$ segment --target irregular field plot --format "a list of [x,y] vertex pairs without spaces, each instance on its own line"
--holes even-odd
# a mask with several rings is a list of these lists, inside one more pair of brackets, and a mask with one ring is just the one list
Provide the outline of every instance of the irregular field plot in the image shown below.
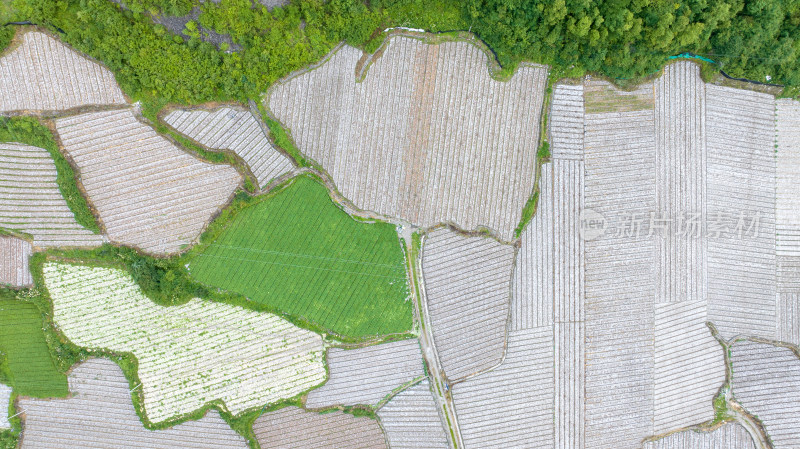
[[737,423],[728,423],[710,432],[693,431],[693,430],[675,433],[655,441],[645,443],[642,449],[756,449],[756,446],[747,430]]
[[22,34],[22,44],[0,59],[0,107],[0,111],[39,110],[63,110],[85,105],[117,104],[124,105],[126,101],[111,72],[99,64],[90,60],[53,38],[43,33],[34,31]]
[[24,398],[20,399],[20,409],[25,411],[22,448],[58,449],[69,447],[114,449],[118,448],[185,449],[209,449],[248,448],[245,440],[230,428],[217,411],[210,411],[199,421],[190,421],[164,430],[152,431],[145,429],[136,413],[131,400],[130,386],[122,371],[114,362],[104,359],[90,359],[73,368],[69,378],[70,398],[50,400]]
[[157,133],[150,127],[138,121],[130,109],[114,111],[89,113],[56,120],[56,127],[66,150],[78,167],[82,181],[89,198],[97,209],[111,240],[155,253],[172,253],[193,242],[214,213],[228,201],[241,180],[241,176],[230,166],[210,164],[194,158]]
[[306,408],[315,408],[336,405],[354,405],[359,404],[376,405],[387,396],[400,387],[424,376],[421,350],[417,339],[411,339],[348,350],[337,348],[331,348],[327,355],[330,378],[324,386],[309,393],[306,403]]
[[288,407],[260,416],[254,423],[253,429],[262,449],[383,449],[387,448],[383,433],[377,421],[364,417],[357,417],[338,411],[321,414],[306,411],[296,407]]
[[295,396],[325,380],[322,338],[317,334],[299,328],[272,314],[255,312],[228,305],[197,299],[180,306],[165,307],[157,305],[144,295],[129,275],[122,270],[52,263],[44,264],[45,282],[53,301],[54,321],[67,338],[78,345],[90,348],[132,353],[138,361],[146,414],[152,422],[158,422],[199,409],[210,400],[222,400],[229,411],[233,414]]
[[474,45],[464,42],[448,42],[433,46],[413,38],[395,37],[388,39],[384,53],[373,60],[362,83],[357,81],[353,73],[363,52],[348,46],[341,48],[321,66],[276,86],[268,99],[269,106],[279,120],[291,130],[299,149],[328,171],[344,196],[359,208],[397,217],[425,227],[444,222],[453,223],[463,229],[489,228],[504,240],[511,240],[523,207],[533,188],[541,108],[548,69],[523,64],[508,82],[499,82],[490,77],[485,54]]
[[264,188],[270,181],[291,170],[293,166],[289,159],[274,148],[265,134],[257,119],[249,111],[226,107],[214,111],[196,110],[177,110],[170,112],[163,120],[181,133],[210,148],[233,151],[246,162],[257,179],[260,187]]
[[378,410],[378,415],[384,427],[391,449],[446,449],[450,446],[437,407],[430,389],[429,381],[427,379],[395,395],[389,402]]
[[0,227],[20,231],[32,235],[36,246],[76,246],[81,247],[98,246],[103,243],[103,237],[94,234],[76,222],[75,216],[64,199],[57,183],[58,172],[51,155],[47,150],[33,146],[10,143],[0,143]]
[[[10,378],[9,383],[20,395],[40,397],[62,397],[68,394],[67,377],[56,369],[42,331],[43,321],[40,311],[34,304],[12,299],[0,299],[0,352],[5,360],[3,363]],[[3,409],[0,404],[0,415]]]
[[201,282],[243,294],[258,303],[309,321],[338,334],[357,337],[369,335],[406,332],[412,327],[412,312],[400,243],[394,225],[359,223],[333,204],[325,187],[307,177],[300,177],[284,190],[239,212],[216,240],[193,256],[189,265],[191,274]]

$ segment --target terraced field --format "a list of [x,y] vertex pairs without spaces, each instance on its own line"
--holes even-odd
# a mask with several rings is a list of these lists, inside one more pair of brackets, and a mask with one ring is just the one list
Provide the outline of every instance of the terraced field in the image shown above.
[[272,314],[255,312],[228,305],[195,299],[179,306],[166,307],[157,305],[145,296],[127,273],[121,270],[47,262],[43,268],[46,285],[53,302],[54,322],[70,341],[84,347],[134,354],[138,361],[138,376],[142,383],[145,412],[150,421],[156,423],[197,410],[210,401],[221,400],[229,411],[234,414],[292,397],[322,383],[326,377],[321,336],[295,326]]
[[250,111],[229,107],[223,107],[212,111],[200,110],[174,110],[164,117],[164,121],[179,132],[189,137],[202,145],[213,149],[233,151],[247,163],[262,189],[271,181],[292,170],[293,166],[287,157],[273,147],[257,119]]
[[285,189],[238,212],[218,237],[191,257],[189,268],[192,276],[201,282],[243,294],[258,303],[306,320],[340,335],[355,337],[406,332],[412,328],[412,313],[401,246],[394,226],[383,223],[366,223],[357,221],[333,204],[326,188],[308,176],[301,176]]
[[268,107],[291,132],[300,151],[319,163],[331,176],[342,194],[358,207],[427,227],[443,222],[452,223],[463,229],[489,228],[504,240],[511,240],[523,207],[533,187],[539,122],[547,74],[547,68],[523,64],[509,82],[498,82],[489,76],[486,56],[477,46],[464,42],[449,42],[433,45],[408,37],[391,37],[380,54],[372,55],[364,80],[359,83],[353,75],[361,57],[361,51],[348,46],[341,47],[321,66],[276,85],[268,95]]
[[111,241],[139,248],[148,252],[160,254],[173,253],[194,242],[214,214],[231,198],[234,191],[241,182],[241,176],[231,166],[213,165],[194,158],[157,133],[150,127],[138,121],[131,109],[89,113],[55,120],[56,128],[67,152],[77,166],[88,197],[97,210]]
[[39,397],[62,397],[67,395],[68,391],[66,376],[57,370],[48,347],[42,330],[43,322],[40,311],[34,304],[12,299],[0,298],[0,351],[4,356],[4,365],[10,377],[8,384],[21,395]]
[[21,111],[50,111],[65,110],[87,105],[126,105],[126,99],[117,85],[113,75],[108,69],[78,53],[59,41],[42,32],[30,31],[17,37],[21,40],[21,44],[0,58],[0,92],[4,92],[0,99],[0,112]]
[[30,243],[24,240],[13,237],[0,235],[0,285],[5,284],[14,287],[30,286],[33,282],[29,267],[29,260],[32,253],[32,247]]
[[7,143],[0,143],[0,226],[32,235],[34,246],[45,247],[59,246],[84,247],[100,246],[103,242],[104,238],[89,231],[76,222],[74,214],[69,208],[60,191],[56,181],[58,172],[51,156],[46,149],[26,145]]
[[429,381],[427,379],[395,395],[389,402],[379,409],[377,413],[385,432],[390,449],[446,449],[450,448],[443,425],[431,392]]
[[752,438],[744,427],[736,423],[727,423],[710,432],[692,431],[677,432],[655,441],[645,443],[642,449],[756,449],[757,447],[754,443]]
[[309,408],[319,408],[337,405],[354,405],[361,404],[375,406],[395,390],[424,377],[422,358],[419,343],[416,338],[350,350],[332,348],[327,351],[327,358],[329,373],[329,379],[323,387],[313,390],[309,394],[305,405]]
[[445,373],[452,382],[491,368],[499,364],[503,357],[506,341],[506,327],[509,315],[511,278],[513,270],[514,248],[485,237],[465,237],[446,228],[439,228],[429,233],[423,242],[422,268],[434,341]]
[[734,342],[731,348],[731,359],[733,374],[731,383],[734,399],[762,423],[773,444],[775,449],[792,448],[800,447],[800,404],[796,399],[800,391],[800,358],[789,348],[745,340]]
[[234,432],[215,410],[210,411],[200,420],[187,422],[164,430],[152,431],[145,429],[135,411],[131,398],[130,387],[122,371],[114,362],[104,359],[90,359],[74,367],[69,377],[69,388],[72,395],[67,399],[43,399],[21,398],[19,402],[20,409],[24,411],[24,425],[20,448],[57,449],[68,447],[97,448],[210,449],[248,448],[244,438]]
[[296,407],[287,407],[265,414],[256,419],[253,428],[261,449],[388,449],[382,430],[377,421],[364,417],[357,417],[338,411],[321,414],[306,411]]

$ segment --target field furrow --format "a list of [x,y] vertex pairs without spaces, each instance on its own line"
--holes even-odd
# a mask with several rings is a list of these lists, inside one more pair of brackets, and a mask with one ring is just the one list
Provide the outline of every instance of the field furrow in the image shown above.
[[388,449],[385,438],[378,421],[365,417],[358,417],[338,411],[320,414],[295,407],[286,407],[262,415],[254,421],[253,430],[262,449]]
[[137,247],[149,252],[164,254],[180,251],[186,245],[192,244],[206,226],[207,221],[229,200],[242,178],[232,167],[209,164],[192,157],[155,132],[152,128],[138,121],[130,109],[116,111],[90,113],[56,120],[56,127],[67,151],[77,165],[86,191],[104,223],[111,241]]
[[30,31],[21,35],[21,45],[0,58],[0,92],[4,92],[0,99],[0,111],[49,111],[64,110],[87,105],[126,104],[125,97],[115,81],[114,76],[108,69],[85,57],[47,34],[37,31]]
[[290,129],[299,149],[326,169],[344,196],[360,208],[403,219],[425,227],[444,222],[453,223],[464,229],[489,228],[503,239],[511,240],[523,206],[533,187],[538,126],[547,74],[547,68],[523,64],[510,81],[501,83],[490,78],[486,63],[486,57],[478,47],[465,42],[449,42],[433,45],[405,37],[391,37],[383,54],[372,62],[363,81],[358,84],[352,74],[361,53],[347,45],[341,48],[322,66],[278,84],[267,99],[269,107],[281,122]]
[[255,117],[248,111],[230,107],[223,107],[213,111],[199,110],[174,110],[164,117],[164,121],[178,131],[203,145],[213,149],[233,151],[249,165],[261,188],[265,187],[270,181],[290,171],[293,167],[289,159],[273,147]]
[[417,339],[411,339],[348,350],[336,348],[329,349],[327,355],[329,378],[325,385],[309,393],[306,403],[307,408],[319,408],[337,405],[354,405],[361,404],[375,406],[396,389],[424,376],[421,351]]
[[443,424],[431,391],[430,382],[426,379],[421,382],[399,393],[377,411],[385,432],[390,449],[448,449],[449,445]]
[[428,234],[423,242],[422,266],[429,312],[435,345],[447,377],[452,381],[486,370],[501,363],[506,342],[506,327],[509,314],[514,248],[485,237],[465,237],[446,228],[440,228]]
[[157,305],[144,295],[128,274],[120,270],[54,263],[48,263],[44,265],[45,282],[53,302],[54,321],[67,338],[77,345],[95,349],[133,353],[137,358],[146,414],[155,423],[195,411],[211,400],[222,400],[229,411],[234,414],[292,397],[323,382],[325,378],[322,339],[318,334],[299,328],[272,314],[255,312],[228,305],[195,299],[179,306],[166,307]]
[[21,440],[21,448],[54,449],[68,447],[95,448],[138,448],[145,447],[155,449],[192,448],[223,449],[248,447],[243,437],[234,432],[215,410],[210,411],[200,420],[186,422],[164,430],[150,431],[143,426],[133,406],[129,384],[122,371],[114,362],[104,359],[89,359],[72,369],[69,379],[71,396],[67,399],[43,399],[21,398],[18,407],[23,411],[24,427]]

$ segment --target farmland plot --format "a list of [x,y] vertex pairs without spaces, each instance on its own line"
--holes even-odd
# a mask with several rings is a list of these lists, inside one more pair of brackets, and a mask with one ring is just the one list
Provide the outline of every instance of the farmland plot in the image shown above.
[[32,247],[30,243],[24,240],[13,237],[0,235],[0,284],[5,284],[14,287],[20,287],[32,285],[33,281],[29,267],[29,260],[32,253]]
[[110,239],[115,242],[137,247],[148,252],[162,254],[173,253],[194,242],[212,215],[228,201],[242,178],[232,167],[209,164],[192,157],[155,132],[152,128],[138,121],[130,109],[90,113],[56,120],[56,127],[66,150],[78,166],[84,187],[104,223]]
[[625,91],[617,89],[614,85],[607,81],[588,78],[584,81],[585,113],[607,113],[618,112],[616,113],[644,110],[652,110],[654,106],[654,97],[653,93],[654,85],[651,83],[644,83],[638,86],[633,91]]
[[233,151],[247,163],[258,181],[260,187],[264,188],[270,181],[290,171],[293,167],[289,159],[273,147],[256,118],[248,111],[230,107],[223,107],[214,111],[196,110],[174,110],[164,117],[164,121],[179,132],[209,148]]
[[710,432],[692,430],[674,433],[666,437],[653,441],[644,444],[643,449],[757,449],[757,448],[752,438],[745,428],[737,423],[727,423]]
[[[653,243],[644,235],[613,233],[585,243],[585,315],[586,367],[585,371],[586,419],[586,448],[633,448],[653,432],[654,320]],[[586,114],[585,157],[585,208],[596,211],[610,221],[622,216],[643,216],[654,209],[655,146],[653,109],[640,111]]]
[[90,348],[132,353],[139,361],[138,376],[141,381],[147,418],[156,423],[197,410],[210,401],[221,400],[233,415],[255,407],[293,397],[321,383],[326,375],[323,359],[323,343],[320,335],[297,327],[272,314],[255,312],[228,305],[197,299],[180,306],[166,307],[157,305],[145,296],[129,275],[121,270],[46,262],[44,266],[45,283],[53,301],[54,322],[69,340],[78,345]]
[[556,159],[583,159],[584,133],[584,85],[577,85],[557,84],[553,90],[552,103],[550,109],[549,123],[550,145],[551,156]]
[[4,92],[0,99],[0,112],[19,111],[49,111],[64,110],[87,105],[125,105],[126,101],[111,72],[96,62],[92,61],[55,39],[42,32],[33,31],[21,34],[21,45],[0,58],[0,92]]
[[8,413],[12,391],[12,387],[0,383],[0,430],[5,429],[11,429],[11,424],[8,419]]
[[[776,244],[775,230],[776,210],[775,109],[775,99],[770,95],[718,86],[707,85],[708,182],[708,211],[712,222],[718,221],[730,230],[727,236],[708,237],[708,287],[709,319],[714,322],[722,335],[727,338],[742,334],[772,339],[776,337]],[[741,238],[736,228],[742,224]],[[746,231],[755,223],[753,232]]]
[[6,367],[10,377],[7,382],[21,395],[40,397],[62,397],[68,394],[66,376],[57,370],[52,357],[43,332],[43,322],[40,310],[34,304],[14,299],[0,299],[0,352],[4,355]]
[[446,449],[450,447],[438,410],[431,391],[429,382],[427,379],[401,392],[394,397],[377,412],[384,429],[391,449]]
[[553,409],[554,405],[553,384],[553,327],[547,326],[509,333],[507,356],[500,366],[489,372],[481,374],[453,386],[452,393],[462,437],[466,448],[523,448],[552,448],[554,439]]
[[462,229],[488,228],[505,240],[511,240],[523,207],[533,187],[541,107],[548,72],[546,68],[523,64],[509,82],[497,82],[488,75],[486,55],[474,45],[464,42],[447,42],[433,46],[408,37],[390,37],[381,56],[373,56],[364,80],[358,83],[353,74],[362,55],[360,51],[348,46],[341,47],[321,66],[275,86],[267,99],[269,107],[279,120],[290,129],[299,149],[326,169],[343,195],[359,208],[394,217],[425,227],[444,222],[455,224]]
[[800,164],[800,103],[786,98],[776,101],[776,139],[777,143],[776,174],[775,249],[778,268],[777,273],[777,288],[778,340],[800,345],[800,217],[797,212],[800,208],[800,196],[797,192],[797,185],[800,185],[800,173],[797,169]]
[[762,423],[773,444],[775,449],[800,447],[800,403],[796,400],[800,392],[800,359],[791,349],[747,340],[734,342],[731,348],[732,354],[731,360],[733,374],[731,385],[734,399]]
[[189,263],[190,273],[200,282],[243,294],[258,303],[306,320],[341,335],[354,337],[407,332],[412,328],[412,314],[402,250],[395,226],[384,223],[366,223],[357,221],[333,204],[326,188],[309,177],[302,176],[293,180],[290,186],[240,211],[213,242],[199,250]]
[[506,327],[509,316],[511,277],[513,270],[514,248],[485,237],[465,237],[446,228],[440,228],[429,233],[425,238],[422,249],[422,268],[434,343],[439,354],[444,372],[451,381],[456,381],[498,365],[502,359],[506,342]]
[[305,405],[309,408],[318,408],[336,405],[354,405],[361,404],[374,406],[397,389],[424,376],[421,352],[419,342],[415,339],[411,339],[348,350],[336,348],[328,349],[327,357],[329,372],[329,379],[323,387],[313,390],[309,394]]
[[0,226],[33,235],[33,245],[41,247],[65,246],[78,247],[89,247],[102,245],[104,237],[95,234],[78,224],[73,213],[69,208],[58,187],[56,166],[47,150],[32,146],[9,143],[0,143]]
[[129,384],[122,371],[114,362],[104,359],[90,359],[73,368],[69,378],[71,396],[67,399],[43,399],[21,398],[18,407],[23,411],[24,425],[20,448],[56,449],[68,447],[116,449],[121,448],[184,449],[195,448],[199,449],[248,448],[244,438],[233,431],[216,410],[209,411],[201,420],[186,422],[164,430],[150,431],[143,426],[133,406]]
[[385,437],[377,421],[366,417],[357,417],[338,411],[321,414],[307,411],[296,407],[286,407],[276,411],[267,413],[256,419],[253,428],[256,437],[262,449],[387,449]]

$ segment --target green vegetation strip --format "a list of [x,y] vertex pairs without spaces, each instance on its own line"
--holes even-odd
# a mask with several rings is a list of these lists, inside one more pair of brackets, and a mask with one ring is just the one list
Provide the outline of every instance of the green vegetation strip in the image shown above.
[[70,164],[59,150],[56,142],[50,130],[36,119],[29,117],[0,117],[0,142],[16,142],[46,149],[52,155],[57,171],[57,183],[61,193],[75,217],[77,223],[96,233],[100,232],[98,224],[78,186],[75,174]]
[[0,365],[0,381],[13,387],[17,394],[36,397],[66,397],[68,393],[67,377],[57,369],[52,357],[43,332],[43,319],[40,309],[33,303],[25,302],[15,298],[15,292],[0,289],[0,351],[4,355]]
[[408,332],[412,326],[412,312],[404,266],[403,252],[394,226],[386,223],[365,223],[356,221],[332,202],[326,188],[308,175],[297,178],[281,191],[263,198],[256,198],[232,209],[230,217],[225,213],[214,223],[200,246],[188,256],[191,275],[200,282],[242,294],[258,303],[310,322],[338,335],[355,338]]

